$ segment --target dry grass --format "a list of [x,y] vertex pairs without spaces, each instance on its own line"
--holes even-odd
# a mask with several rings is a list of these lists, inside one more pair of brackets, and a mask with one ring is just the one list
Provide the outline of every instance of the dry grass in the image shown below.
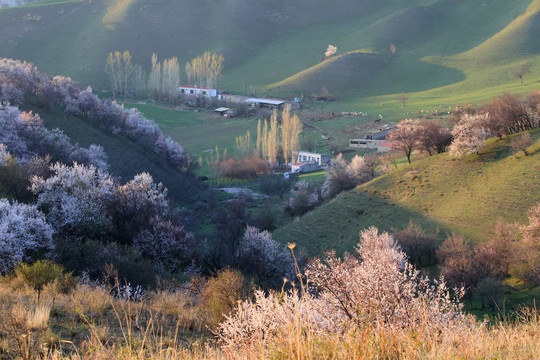
[[[205,309],[199,309],[195,300],[188,292],[159,292],[149,294],[145,301],[136,303],[112,298],[103,290],[86,286],[79,286],[73,295],[59,295],[51,310],[50,299],[45,298],[40,308],[35,307],[35,297],[32,291],[22,287],[17,287],[13,280],[2,278],[0,282],[0,294],[2,310],[0,314],[0,352],[9,358],[78,359],[304,359],[497,359],[540,359],[540,317],[537,309],[520,312],[513,321],[502,321],[491,324],[475,323],[467,330],[446,330],[436,334],[421,326],[393,332],[372,326],[353,331],[344,330],[339,334],[323,334],[300,317],[293,317],[285,327],[268,338],[245,344],[242,348],[221,348],[207,332],[198,331],[200,314]],[[48,337],[59,339],[52,343],[48,342]]]

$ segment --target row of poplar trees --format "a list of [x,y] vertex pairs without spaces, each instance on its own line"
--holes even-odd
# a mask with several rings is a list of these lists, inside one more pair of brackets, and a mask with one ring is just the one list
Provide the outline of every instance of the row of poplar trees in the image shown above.
[[298,156],[299,146],[299,140],[302,129],[302,124],[297,115],[292,116],[287,106],[281,114],[281,126],[278,125],[278,114],[275,109],[269,121],[268,119],[258,121],[256,145],[254,150],[249,130],[245,135],[236,138],[236,146],[241,156],[248,156],[253,154],[266,160],[273,166],[277,164],[279,147],[281,146],[285,165],[290,161],[294,162],[294,158]]
[[[137,97],[142,97],[147,93],[153,99],[171,102],[175,101],[178,95],[176,90],[180,83],[180,68],[177,56],[159,62],[157,54],[153,53],[151,60],[151,71],[147,77],[141,65],[132,64],[132,57],[129,51],[117,51],[109,53],[106,62],[105,71],[109,78],[115,95],[125,96],[131,89]],[[217,80],[223,69],[224,57],[214,53],[206,52],[201,56],[197,57],[186,63],[185,70],[190,84],[212,88],[217,85]]]

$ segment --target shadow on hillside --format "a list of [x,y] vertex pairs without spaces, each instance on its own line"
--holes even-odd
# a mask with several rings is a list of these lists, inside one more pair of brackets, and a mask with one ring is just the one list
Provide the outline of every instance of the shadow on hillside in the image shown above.
[[353,252],[359,240],[359,232],[372,226],[376,227],[381,231],[391,231],[405,229],[411,220],[427,230],[439,229],[439,241],[443,240],[451,230],[429,217],[429,210],[418,211],[408,208],[386,198],[384,194],[366,192],[359,189],[355,189],[341,194],[333,200],[295,220],[289,224],[275,231],[272,236],[283,244],[294,242],[305,249],[308,257],[318,256],[325,251],[334,250],[339,255],[346,251]]

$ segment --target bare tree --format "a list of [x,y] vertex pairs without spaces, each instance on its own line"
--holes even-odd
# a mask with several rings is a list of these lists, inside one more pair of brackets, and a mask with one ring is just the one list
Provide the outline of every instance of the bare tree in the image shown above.
[[488,127],[492,133],[498,136],[502,140],[502,136],[523,131],[528,130],[533,128],[533,122],[530,117],[524,104],[520,102],[517,95],[509,93],[502,94],[504,95],[496,97],[488,104],[484,107],[483,111],[488,114]]
[[199,56],[186,63],[185,69],[188,77],[188,81],[197,86],[205,86],[209,88],[214,88],[217,84],[217,80],[223,69],[224,57],[215,53],[205,52],[203,56]]
[[142,98],[144,93],[146,89],[146,76],[145,72],[140,65],[136,65],[134,71],[134,78],[135,92],[137,97]]
[[441,153],[445,151],[447,146],[451,143],[452,139],[452,135],[450,131],[442,126],[439,122],[432,120],[419,123],[418,130],[418,144],[421,150],[428,152],[431,157],[433,151],[436,151],[437,153]]
[[401,102],[403,106],[404,109],[406,105],[406,101],[407,102],[409,98],[403,95],[402,95],[397,98],[399,102]]
[[462,235],[452,234],[445,240],[437,251],[437,256],[441,265],[441,274],[451,287],[459,287],[464,286],[469,296],[471,295],[469,289],[476,284],[473,268],[473,250],[465,241]]
[[282,113],[282,140],[281,145],[282,145],[284,160],[287,165],[290,156],[292,162],[297,157],[299,148],[299,137],[302,130],[302,124],[299,119],[297,115],[291,116],[290,111],[287,106]]
[[515,150],[524,152],[525,156],[529,156],[528,155],[527,149],[531,143],[530,138],[531,140],[529,131],[524,133],[516,136],[512,139],[511,144],[512,148]]
[[533,127],[536,127],[540,126],[540,120],[539,122],[540,114],[540,91],[536,90],[533,91],[527,95],[526,100],[526,107],[530,116],[531,116],[531,120],[533,124]]
[[245,135],[241,135],[235,138],[236,146],[237,151],[238,151],[241,156],[246,156],[251,155],[252,149],[252,144],[251,135],[249,131],[247,131]]
[[162,85],[163,96],[171,103],[177,98],[177,89],[180,84],[180,73],[178,61],[177,57],[171,57],[173,58],[163,60],[162,71],[162,77],[161,81]]
[[131,62],[132,57],[128,50],[122,53],[119,51],[109,53],[106,62],[105,71],[110,78],[113,89],[114,95],[125,95],[129,83],[134,73],[134,67]]
[[158,56],[154,53],[152,56],[152,68],[148,83],[149,95],[154,99],[165,100],[172,103],[177,97],[177,88],[180,84],[180,71],[177,57],[173,57],[169,59],[164,59],[162,63],[158,61]]
[[417,132],[418,120],[412,119],[405,119],[400,122],[395,129],[391,130],[388,136],[388,140],[391,146],[391,148],[404,153],[407,157],[409,164],[411,163],[411,154],[417,144]]
[[510,71],[510,75],[513,77],[518,78],[520,79],[520,83],[523,83],[523,76],[531,72],[530,68],[527,62],[528,61],[524,61],[519,64],[512,67]]
[[161,78],[162,80],[161,71],[161,64],[158,60],[157,54],[153,53],[151,61],[152,61],[152,66],[149,78],[148,88],[150,97],[154,99],[158,99],[161,95]]

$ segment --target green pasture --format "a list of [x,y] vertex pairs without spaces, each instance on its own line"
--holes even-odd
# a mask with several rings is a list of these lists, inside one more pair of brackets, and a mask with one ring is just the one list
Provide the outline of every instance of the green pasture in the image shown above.
[[411,164],[400,164],[398,169],[371,181],[339,196],[335,199],[274,232],[274,237],[284,243],[295,241],[314,255],[323,250],[335,249],[339,253],[352,250],[358,239],[358,231],[373,225],[383,230],[406,227],[410,218],[429,228],[439,227],[443,238],[450,232],[462,233],[469,241],[478,242],[486,240],[497,221],[525,223],[526,211],[540,201],[540,184],[537,179],[540,172],[540,129],[530,132],[534,143],[529,147],[530,157],[511,149],[508,140],[491,139],[479,153],[459,160],[451,160],[447,153],[430,157],[417,156]]
[[[360,111],[383,116],[392,123],[404,117],[428,115],[469,103],[480,104],[505,91],[512,91],[522,94],[538,87],[540,63],[538,40],[540,0],[449,1],[431,0],[369,2],[342,0],[332,6],[321,0],[313,0],[308,7],[284,1],[221,3],[205,0],[194,3],[186,0],[174,2],[153,2],[148,0],[82,1],[47,0],[16,8],[0,9],[0,55],[32,61],[49,74],[65,74],[98,90],[111,88],[103,70],[108,51],[129,50],[133,55],[133,61],[149,70],[151,53],[156,52],[160,58],[178,56],[181,64],[205,51],[221,52],[226,58],[224,72],[217,87],[229,92],[261,95],[292,96],[303,95],[307,100],[325,86],[337,101],[311,104],[315,110]],[[525,59],[533,71],[526,76],[524,85],[509,75],[511,67]],[[335,56],[321,62],[328,43],[339,49]],[[397,98],[401,96],[409,97],[404,108]],[[39,20],[29,20],[26,15],[39,16]],[[395,45],[395,54],[390,49],[390,45]]]

